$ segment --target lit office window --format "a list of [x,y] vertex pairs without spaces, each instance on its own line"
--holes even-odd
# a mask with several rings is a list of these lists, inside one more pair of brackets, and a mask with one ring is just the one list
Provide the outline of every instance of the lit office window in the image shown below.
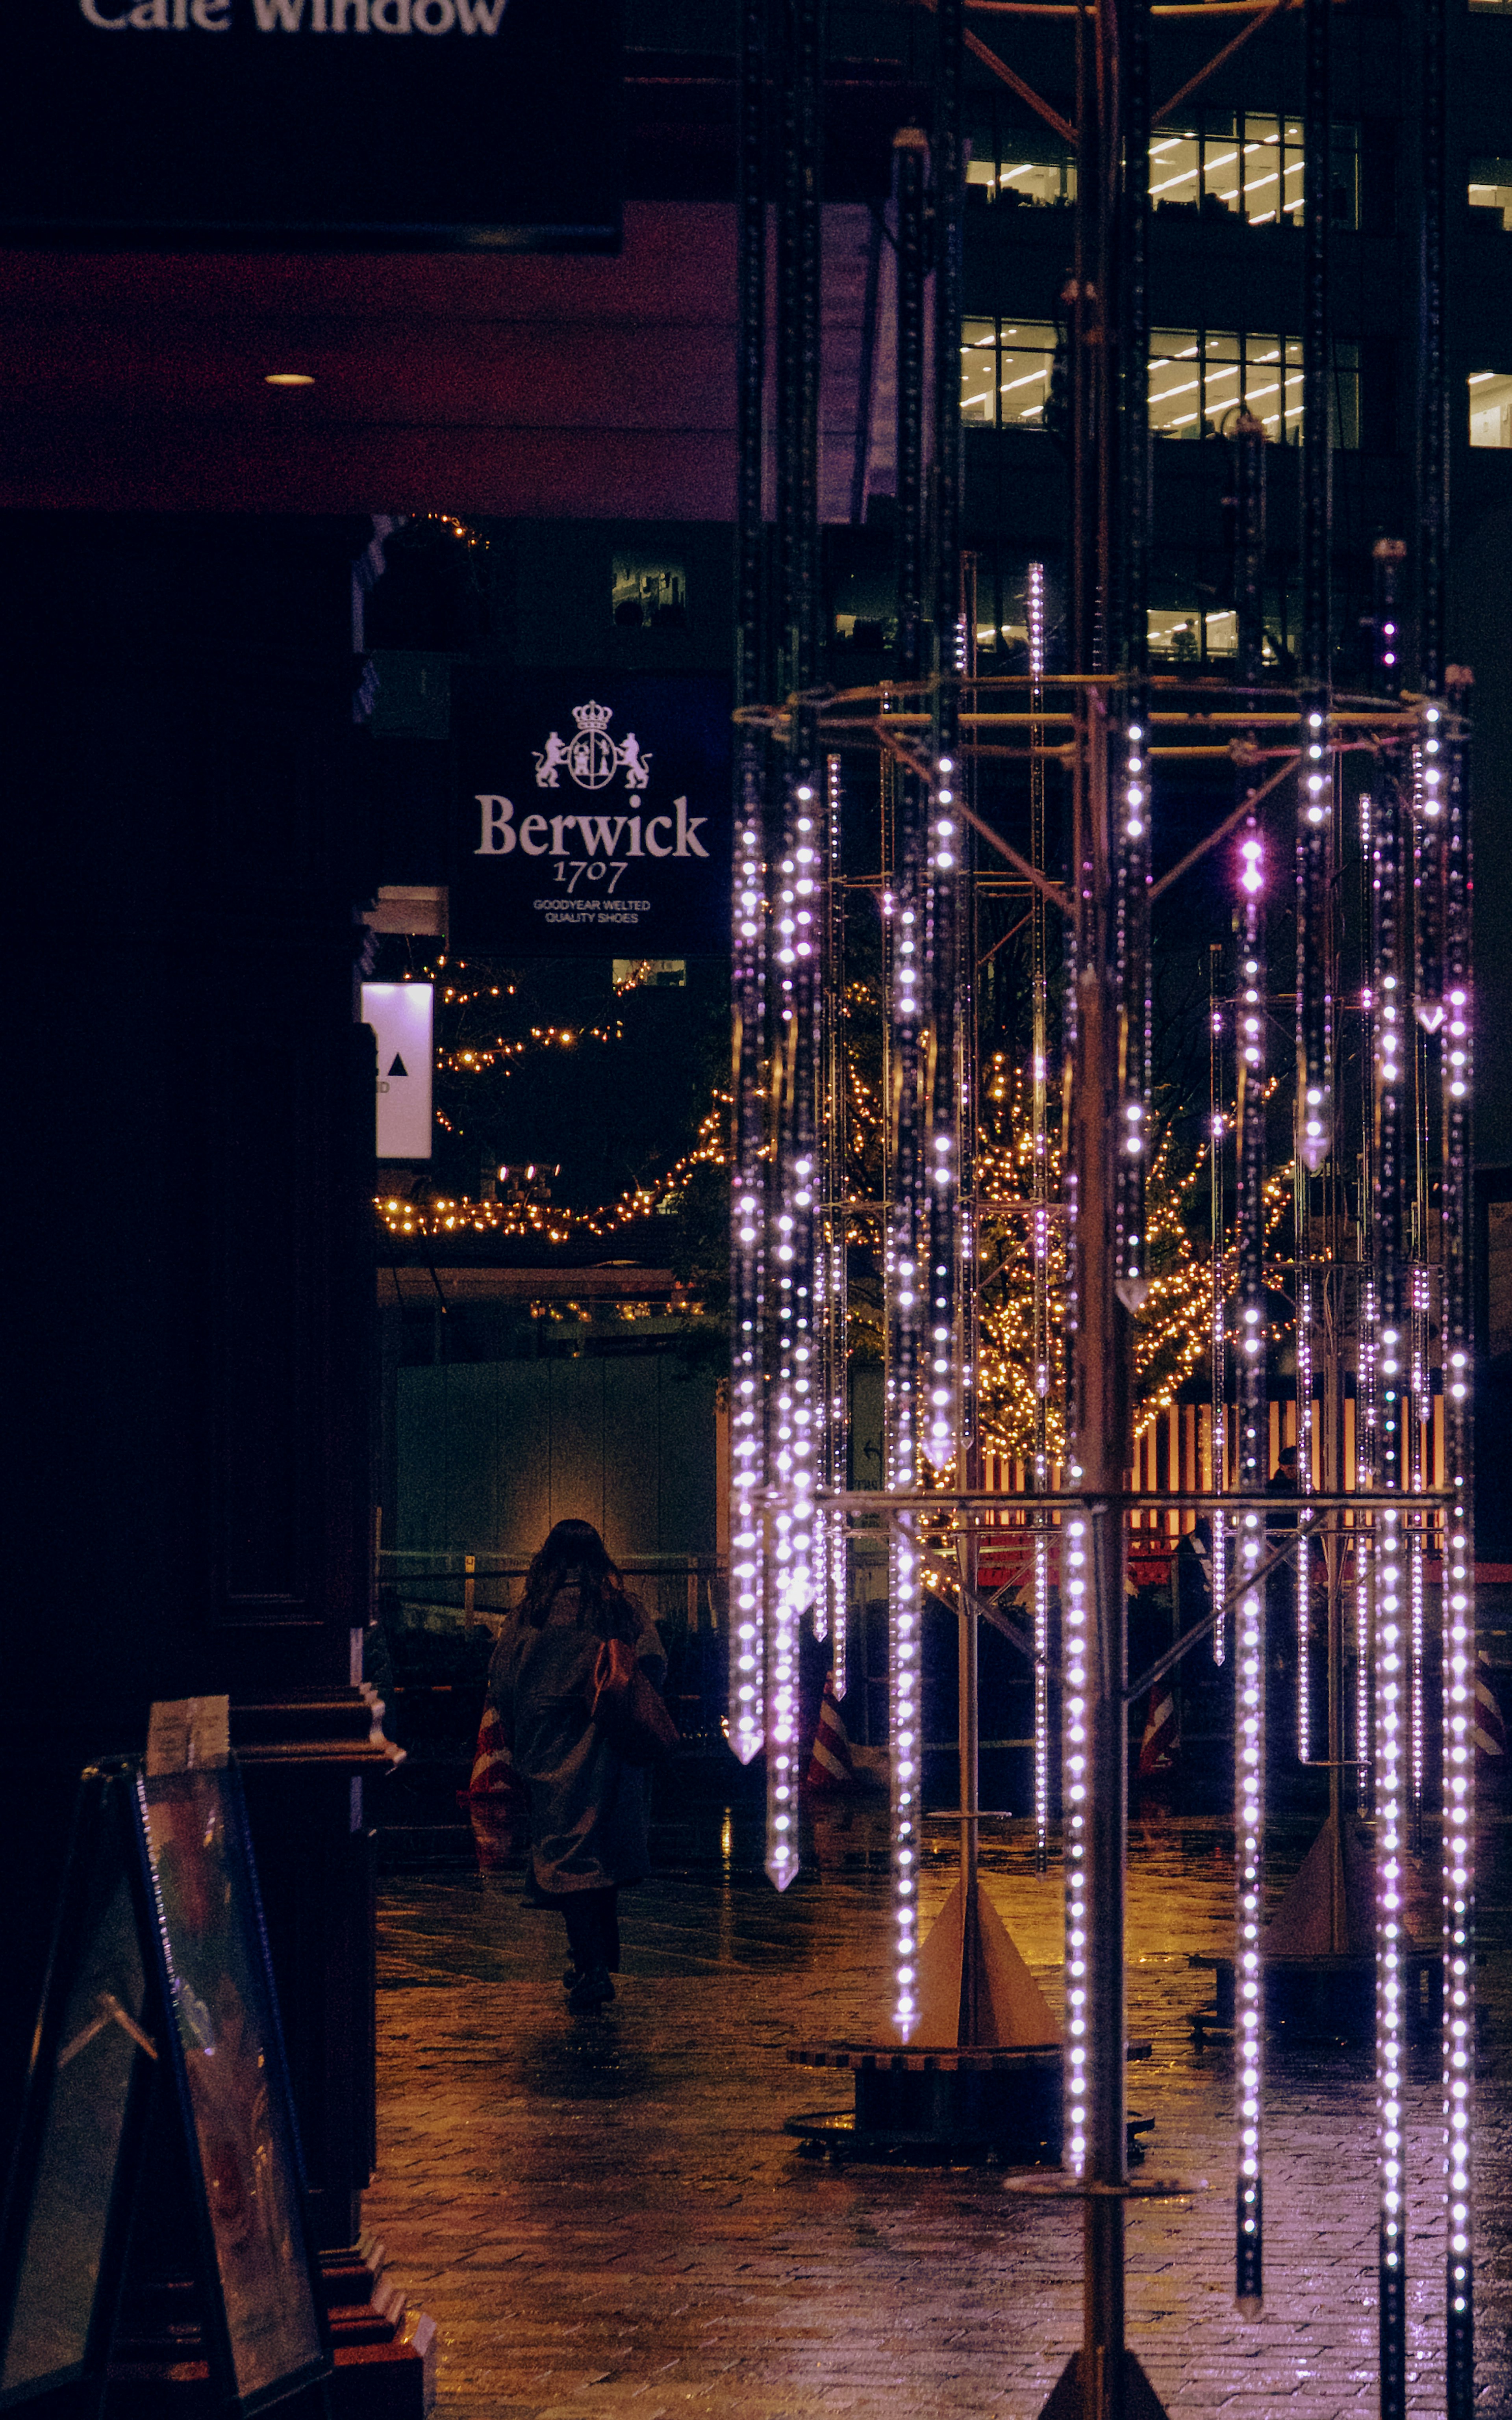
[[1469,378],[1470,443],[1473,447],[1512,449],[1512,377],[1484,370]]
[[[1195,110],[1179,128],[1160,130],[1150,143],[1150,197],[1157,210],[1166,214],[1237,217],[1250,225],[1302,224],[1304,202],[1303,129],[1301,120],[1268,113]],[[967,164],[967,188],[983,194],[989,202],[1056,208],[1074,201],[1077,188],[1075,157],[1046,136],[999,131]],[[1333,224],[1352,229],[1359,225],[1359,137],[1354,124],[1335,124],[1332,136]]]
[[[1300,120],[1264,113],[1196,113],[1180,127],[1159,132],[1150,145],[1150,199],[1159,214],[1235,215],[1250,225],[1302,224],[1304,204],[1303,127]],[[1358,131],[1351,125],[1335,125],[1332,142],[1333,224],[1353,229],[1358,224]]]
[[1046,137],[1014,134],[1002,136],[997,147],[1004,154],[994,163],[989,144],[987,156],[968,162],[966,175],[967,189],[985,189],[987,199],[1011,206],[1058,207],[1075,201],[1077,187],[1077,171],[1074,156]]
[[[1300,338],[1244,332],[1156,330],[1152,332],[1149,402],[1151,427],[1160,435],[1189,440],[1229,434],[1242,403],[1261,422],[1273,442],[1292,444],[1300,440],[1302,417],[1303,350]],[[1359,444],[1359,368],[1357,345],[1336,343],[1333,382],[1335,445],[1352,451]]]
[[1468,193],[1469,205],[1473,209],[1499,213],[1503,229],[1512,233],[1512,157],[1481,157],[1471,159]]
[[1057,338],[1055,327],[1049,323],[975,318],[962,321],[962,416],[966,426],[1042,430]]

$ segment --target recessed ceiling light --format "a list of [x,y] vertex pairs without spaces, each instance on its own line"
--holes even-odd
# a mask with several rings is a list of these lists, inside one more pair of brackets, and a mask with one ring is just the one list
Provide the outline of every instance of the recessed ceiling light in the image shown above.
[[316,381],[312,374],[291,371],[265,374],[265,382],[275,387],[289,388],[301,388],[312,386]]

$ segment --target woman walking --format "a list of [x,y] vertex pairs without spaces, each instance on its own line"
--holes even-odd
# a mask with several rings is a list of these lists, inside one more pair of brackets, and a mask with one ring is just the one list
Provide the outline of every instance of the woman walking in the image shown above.
[[587,1709],[593,1676],[604,1640],[621,1638],[658,1689],[666,1675],[666,1660],[656,1629],[627,1591],[594,1527],[570,1518],[556,1524],[530,1566],[519,1607],[501,1636],[490,1665],[487,1690],[519,1783],[528,1796],[531,1875],[538,1903],[560,1911],[565,1922],[571,1960],[563,1978],[571,2009],[581,2014],[614,1998],[613,1974],[619,1967],[617,1890],[647,1872],[646,1773],[625,1761],[605,1727],[593,1721]]

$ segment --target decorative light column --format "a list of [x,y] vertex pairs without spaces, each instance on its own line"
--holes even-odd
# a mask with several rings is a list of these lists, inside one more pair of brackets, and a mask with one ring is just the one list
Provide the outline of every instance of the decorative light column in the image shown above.
[[1473,2080],[1473,1884],[1474,1760],[1473,1727],[1475,1662],[1473,1425],[1473,1327],[1469,1289],[1472,1039],[1470,841],[1465,792],[1463,723],[1457,708],[1442,723],[1446,737],[1443,840],[1444,1020],[1441,1044],[1443,1295],[1441,1318],[1446,1440],[1445,1475],[1452,1495],[1443,1528],[1443,1787],[1442,1894],[1443,1954],[1443,2069],[1445,2154],[1446,2420],[1471,2420],[1474,2408],[1473,2215],[1471,2168]]
[[[748,724],[739,730],[733,801],[732,1258],[731,1745],[742,1763],[748,1762],[763,1744],[764,1698],[763,1494],[765,1463],[766,1021],[765,843],[764,803],[766,740]],[[763,423],[766,264],[765,143],[766,0],[743,0],[740,58],[736,556],[738,580],[735,698],[736,709],[751,706],[763,693]]]
[[[897,773],[897,851],[888,993],[893,1176],[887,1266],[888,1416],[886,1455],[887,1488],[909,1493],[921,1483],[930,1388],[930,1106],[926,1095],[923,1036],[930,995],[925,989],[936,835],[931,832],[932,783],[909,767]],[[924,427],[924,347],[928,145],[921,131],[907,127],[893,139],[897,203],[899,594],[898,677],[901,685],[919,684],[923,655]],[[922,1576],[917,1515],[906,1511],[894,1517],[889,1559],[892,1844],[895,1925],[895,2024],[906,2041],[917,2021],[918,1906],[921,1720]]]
[[[1250,1585],[1240,1598],[1235,1661],[1236,1720],[1235,1781],[1236,1862],[1235,2036],[1239,2140],[1236,2189],[1235,2291],[1238,2306],[1246,2317],[1257,2317],[1263,2298],[1263,2196],[1261,2146],[1261,2091],[1264,2000],[1260,1946],[1263,1891],[1265,1627],[1263,1586]],[[1242,923],[1236,1006],[1238,1077],[1237,1320],[1239,1492],[1254,1497],[1266,1485],[1265,1203],[1266,982],[1263,904],[1266,852],[1253,814],[1239,846]],[[1238,1555],[1241,1574],[1251,1575],[1260,1561],[1264,1534],[1259,1514],[1250,1508],[1239,1516]]]
[[1374,1179],[1375,1276],[1379,1309],[1381,1447],[1378,1485],[1387,1500],[1376,1521],[1374,1546],[1374,1706],[1373,1807],[1376,1827],[1376,2065],[1379,2195],[1378,2240],[1381,2420],[1404,2420],[1406,2388],[1406,2211],[1402,2092],[1406,2025],[1402,1989],[1403,1920],[1410,1735],[1408,1676],[1410,1643],[1409,1574],[1401,1500],[1404,1487],[1403,1415],[1412,1411],[1403,1217],[1411,1173],[1408,1118],[1412,1028],[1403,983],[1402,792],[1396,770],[1389,765],[1373,812],[1374,851],[1371,985],[1375,1030]]

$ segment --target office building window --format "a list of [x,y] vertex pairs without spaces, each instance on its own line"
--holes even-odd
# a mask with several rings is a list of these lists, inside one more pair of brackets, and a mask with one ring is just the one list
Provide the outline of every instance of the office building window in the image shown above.
[[1469,380],[1470,444],[1474,447],[1512,450],[1512,377],[1484,370],[1471,375]]
[[[1262,113],[1196,113],[1180,129],[1162,130],[1150,145],[1150,198],[1158,214],[1209,216],[1219,213],[1242,218],[1248,225],[1302,224],[1304,209],[1303,128],[1301,120]],[[1333,224],[1351,230],[1359,225],[1359,145],[1356,126],[1336,124],[1332,128],[1331,174]]]
[[1472,209],[1498,212],[1503,229],[1512,233],[1512,157],[1479,157],[1470,161],[1468,197]]
[[[1238,218],[1252,225],[1302,223],[1304,203],[1302,120],[1266,113],[1195,111],[1177,128],[1162,129],[1151,141],[1149,153],[1150,198],[1162,215]],[[999,131],[967,164],[967,188],[984,192],[988,201],[1013,206],[1057,207],[1075,201],[1075,157],[1049,138]],[[1333,224],[1351,229],[1359,225],[1359,139],[1357,127],[1339,123],[1332,131]]]
[[1077,174],[1075,156],[1056,143],[1053,137],[1003,132],[996,147],[1001,155],[995,163],[991,140],[984,147],[984,156],[968,161],[966,175],[967,189],[985,189],[988,198],[1013,206],[1057,207],[1076,200]]
[[1057,334],[1052,323],[976,318],[963,320],[962,348],[962,417],[966,426],[1042,430]]
[[[1151,336],[1149,418],[1156,434],[1189,440],[1228,433],[1242,403],[1261,422],[1273,442],[1294,444],[1300,440],[1302,418],[1303,350],[1300,338],[1244,332],[1155,330]],[[1352,344],[1335,343],[1333,391],[1335,445],[1352,450],[1359,446],[1359,348]]]
[[1500,13],[1512,15],[1512,0],[1469,0],[1469,5],[1473,12]]

